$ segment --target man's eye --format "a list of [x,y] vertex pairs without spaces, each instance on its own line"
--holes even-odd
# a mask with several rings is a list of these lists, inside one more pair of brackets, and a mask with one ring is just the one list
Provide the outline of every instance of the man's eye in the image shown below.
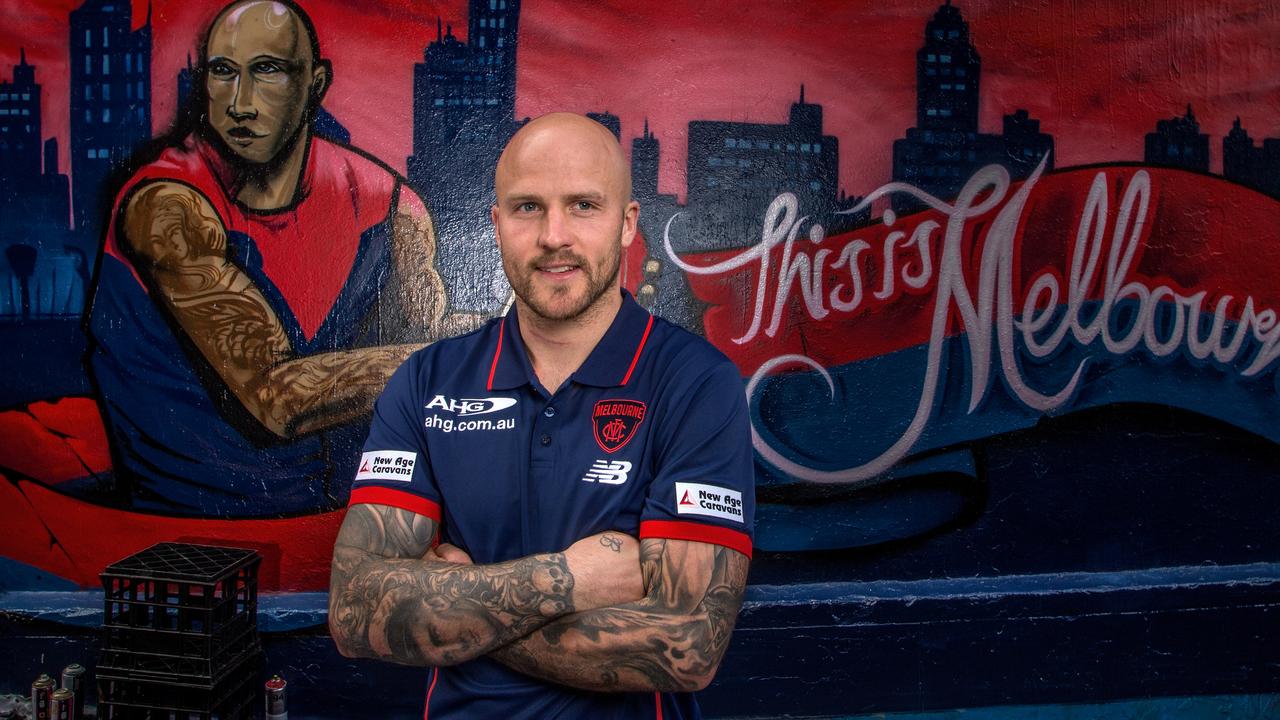
[[218,62],[209,66],[209,73],[213,76],[223,78],[231,76],[234,72],[230,66],[224,63]]
[[580,211],[585,212],[592,210],[595,207],[593,203],[589,201],[579,201],[575,204],[575,208]]
[[254,63],[252,67],[253,72],[258,75],[269,75],[278,73],[283,71],[283,69],[278,63],[265,61]]
[[537,204],[530,202],[520,203],[516,208],[516,212],[533,212],[537,210]]

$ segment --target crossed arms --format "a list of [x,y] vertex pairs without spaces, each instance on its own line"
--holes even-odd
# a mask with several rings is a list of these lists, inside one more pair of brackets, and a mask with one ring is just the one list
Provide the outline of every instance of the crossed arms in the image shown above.
[[[284,438],[340,424],[366,414],[395,368],[421,345],[390,345],[297,357],[282,324],[261,291],[245,273],[228,259],[226,229],[206,197],[190,186],[169,180],[146,183],[132,193],[122,214],[122,249],[149,287],[153,298],[168,312],[236,398],[266,429]],[[404,318],[421,318],[429,337],[442,337],[467,321],[444,317],[446,291],[434,267],[435,241],[431,220],[415,196],[405,189],[393,217],[392,250],[395,299]]]
[[687,540],[636,539],[611,531],[579,540],[563,552],[537,555],[489,565],[473,565],[463,552],[448,545],[431,550],[437,522],[413,512],[383,505],[359,504],[350,507],[336,543],[331,573],[329,627],[340,652],[350,657],[373,657],[410,665],[454,665],[486,654],[516,670],[551,682],[596,691],[694,691],[709,685],[722,658],[739,611],[748,569],[748,558],[735,550]]

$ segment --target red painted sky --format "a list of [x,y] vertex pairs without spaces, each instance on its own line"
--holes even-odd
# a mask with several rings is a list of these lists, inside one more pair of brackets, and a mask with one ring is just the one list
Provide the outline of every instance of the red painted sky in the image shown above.
[[[739,0],[716,3],[525,0],[521,19],[517,115],[535,115],[554,109],[611,111],[622,118],[624,141],[639,134],[645,116],[663,144],[662,189],[684,194],[686,123],[694,118],[781,122],[803,82],[809,100],[825,106],[826,130],[841,141],[841,185],[859,195],[889,179],[891,143],[914,121],[914,55],[938,0],[815,1]],[[1280,135],[1280,3],[1253,0],[959,0],[982,60],[982,127],[998,133],[1001,114],[1026,107],[1056,139],[1059,166],[1142,158],[1142,137],[1159,119],[1181,114],[1189,102],[1211,140],[1212,168],[1220,169],[1221,138],[1238,114],[1254,138]],[[319,27],[323,52],[334,61],[336,80],[325,105],[353,132],[353,142],[402,170],[410,150],[412,66],[434,34],[438,14],[465,36],[466,0],[303,0]],[[0,75],[8,77],[23,45],[44,87],[45,134],[59,136],[66,166],[68,13],[81,0],[0,0],[8,20],[0,30]],[[176,73],[220,3],[154,1],[154,117],[159,132],[173,115]],[[136,24],[145,18],[146,1],[134,0]]]

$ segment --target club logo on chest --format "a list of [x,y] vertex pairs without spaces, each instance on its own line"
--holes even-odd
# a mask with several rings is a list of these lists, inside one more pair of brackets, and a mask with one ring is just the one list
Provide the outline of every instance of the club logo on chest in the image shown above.
[[613,453],[625,446],[635,435],[645,416],[647,408],[645,403],[637,400],[601,400],[596,403],[592,412],[593,434],[598,445],[607,453]]

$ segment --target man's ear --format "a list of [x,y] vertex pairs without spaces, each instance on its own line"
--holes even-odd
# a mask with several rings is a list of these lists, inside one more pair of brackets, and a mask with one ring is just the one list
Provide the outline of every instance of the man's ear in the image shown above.
[[638,219],[640,211],[640,204],[633,200],[624,208],[623,224],[621,236],[621,247],[628,248],[633,242],[638,229]]
[[312,102],[314,106],[318,107],[327,91],[331,85],[333,76],[332,65],[330,61],[325,58],[315,63],[312,71],[311,86],[311,92]]
[[495,241],[498,248],[501,249],[501,242],[498,225],[498,208],[495,202],[495,204],[491,206],[491,221],[494,231]]

